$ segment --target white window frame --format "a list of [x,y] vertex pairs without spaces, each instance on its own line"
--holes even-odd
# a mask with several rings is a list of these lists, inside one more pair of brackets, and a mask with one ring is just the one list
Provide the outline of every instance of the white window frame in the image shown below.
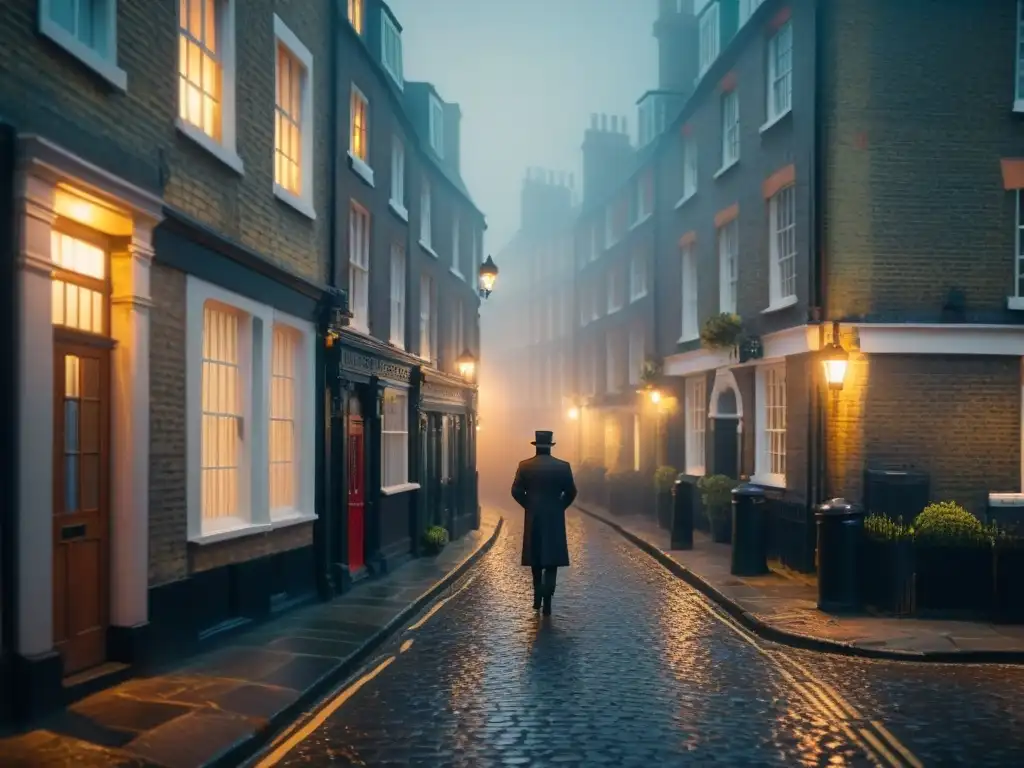
[[[419,489],[419,483],[409,483],[409,390],[389,385],[384,391],[384,402],[382,406],[381,433],[381,494],[388,495]],[[389,399],[393,406],[389,408]]]
[[463,279],[463,273],[461,269],[461,244],[460,217],[458,212],[454,212],[452,220],[452,247],[451,254],[452,262],[450,270],[458,279]]
[[684,427],[685,435],[684,456],[685,474],[699,477],[706,475],[706,440],[708,399],[707,394],[707,381],[705,375],[701,375],[685,379],[684,385],[685,422]]
[[419,241],[421,246],[431,255],[437,258],[437,253],[433,250],[432,239],[432,222],[433,218],[432,207],[432,193],[429,181],[424,180],[421,187],[420,208],[420,236]]
[[699,338],[698,293],[698,277],[694,244],[689,244],[681,247],[680,251],[681,265],[681,334],[679,344]]
[[770,255],[769,310],[785,308],[796,303],[796,270],[797,266],[796,219],[796,188],[793,183],[777,191],[769,200],[769,251]]
[[737,292],[739,256],[739,236],[738,219],[734,219],[718,228],[719,294],[719,311],[725,313],[736,313],[738,300]]
[[793,45],[793,29],[791,20],[785,22],[770,39],[768,45],[768,67],[766,83],[766,100],[767,108],[766,123],[762,130],[776,123],[791,111],[792,107]]
[[392,136],[390,193],[389,206],[403,221],[408,222],[408,211],[406,206],[405,183],[406,178],[405,167],[405,144],[399,136]]
[[[348,157],[353,171],[358,175],[370,186],[374,187],[374,173],[370,164],[371,154],[370,140],[371,128],[371,122],[370,101],[363,91],[353,82],[350,90],[349,113],[349,142]],[[364,128],[363,142],[365,149],[365,159],[357,154],[353,145],[356,115],[353,107],[357,101],[361,103],[363,108]]]
[[[404,69],[401,33],[391,16],[385,9],[381,8],[382,23],[381,28],[381,61],[383,66],[400,90],[404,90]],[[391,46],[393,55],[389,55],[389,43]]]
[[400,244],[393,243],[391,247],[390,282],[390,318],[389,339],[391,344],[403,350],[406,348],[406,283],[407,261],[404,249]]
[[635,253],[630,262],[630,272],[629,276],[630,288],[630,303],[635,302],[645,297],[648,292],[648,285],[647,262],[642,253]]
[[[198,126],[192,124],[181,117],[180,86],[178,90],[178,107],[175,118],[176,129],[240,175],[244,175],[244,165],[237,153],[237,138],[236,88],[237,78],[235,7],[237,0],[212,0],[216,5],[217,41],[219,45],[219,58],[221,78],[220,89],[221,95],[220,140],[215,139]],[[178,41],[184,31],[181,26],[180,2],[175,4],[178,21]],[[178,69],[176,76],[180,82],[180,43],[176,46]]]
[[718,2],[711,2],[699,19],[699,71],[698,78],[703,76],[710,68],[718,57],[720,48],[720,18]]
[[[310,219],[316,219],[314,199],[314,151],[315,147],[314,128],[314,59],[310,51],[275,13],[273,19],[276,44],[282,47],[302,66],[300,108],[300,193],[296,194],[275,182],[272,187],[275,196]],[[275,67],[276,77],[280,77],[277,64],[279,61],[275,51]]]
[[[313,323],[289,315],[189,275],[186,279],[186,465],[187,535],[188,542],[203,545],[315,520],[315,328]],[[211,302],[239,316],[239,353],[242,393],[241,426],[242,442],[239,461],[239,516],[223,519],[217,524],[202,519],[202,368],[204,333],[204,308]],[[270,510],[269,451],[271,368],[274,325],[285,326],[296,333],[298,356],[296,367],[296,459],[297,463],[296,506],[290,510]]]
[[[304,424],[300,417],[307,404],[302,401],[307,392],[310,373],[312,350],[308,340],[299,329],[281,317],[275,317],[272,332],[268,398],[268,480],[271,489],[270,500],[270,515],[272,523],[288,520],[303,515],[303,509],[312,510],[311,501],[302,499],[302,472],[311,462],[311,452],[306,451],[306,442],[315,438],[308,423]],[[287,462],[291,464],[293,499],[288,506],[273,507],[274,462],[274,422],[287,420],[274,417],[275,400],[281,399],[282,393],[275,391],[275,379],[290,380],[291,440],[292,454]],[[291,377],[279,376],[275,371],[275,362],[279,355],[278,340],[286,337],[292,346]]]
[[1015,112],[1024,112],[1024,0],[1018,0],[1017,7],[1017,25],[1015,67],[1015,96],[1013,108]]
[[102,50],[89,46],[53,19],[51,0],[38,0],[38,18],[39,32],[64,49],[120,91],[127,92],[127,73],[117,65],[117,0],[77,0],[93,5],[94,27],[98,27],[102,38]]
[[1009,309],[1024,309],[1024,293],[1021,289],[1024,282],[1024,195],[1021,190],[1016,190],[1014,194],[1015,214],[1015,226],[1014,230],[1015,236],[1014,265],[1014,289],[1009,301]]
[[683,141],[683,193],[677,206],[681,205],[694,196],[698,190],[698,148],[696,140],[692,137],[685,137]]
[[429,96],[429,116],[428,120],[429,124],[429,141],[430,145],[439,158],[444,158],[444,110],[443,105],[438,97],[432,94]]
[[787,441],[786,436],[787,415],[786,364],[783,359],[781,362],[757,366],[755,377],[756,427],[755,475],[750,479],[757,484],[780,488],[786,488]]
[[434,309],[436,294],[433,278],[426,274],[421,274],[420,281],[419,326],[419,357],[429,364],[433,364],[436,359],[436,313]]
[[[362,333],[369,333],[369,305],[372,240],[372,213],[366,208],[352,199],[349,206],[348,229],[349,260],[348,264],[349,276],[348,280],[350,308],[352,313],[351,328]],[[366,222],[362,241],[357,243],[357,219]],[[359,274],[363,275],[361,285],[357,285]]]
[[740,0],[739,11],[739,27],[742,28],[761,4],[762,4],[763,0]]
[[715,177],[719,176],[734,165],[740,160],[741,149],[740,144],[740,122],[738,90],[734,89],[722,94],[720,106],[721,126],[721,167]]
[[612,314],[622,309],[624,303],[623,298],[623,293],[622,276],[617,265],[613,265],[608,272],[607,314]]
[[642,328],[632,328],[628,338],[628,348],[629,372],[628,381],[631,386],[639,385],[642,371],[645,359],[645,351],[644,346],[645,340]]

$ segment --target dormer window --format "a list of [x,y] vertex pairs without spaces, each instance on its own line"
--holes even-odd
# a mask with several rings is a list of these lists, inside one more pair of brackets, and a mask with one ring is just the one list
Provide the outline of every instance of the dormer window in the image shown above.
[[699,76],[703,76],[718,57],[720,41],[719,24],[719,6],[716,1],[709,5],[700,19],[699,26]]
[[667,119],[667,101],[663,94],[650,94],[640,103],[638,116],[639,130],[639,147],[644,147],[656,138],[664,130]]
[[382,36],[381,40],[382,48],[382,62],[384,67],[400,89],[404,87],[404,77],[401,34],[396,23],[388,13],[382,9]]
[[429,138],[431,146],[437,155],[443,158],[444,154],[444,135],[443,131],[444,123],[443,107],[439,99],[431,95],[429,109]]

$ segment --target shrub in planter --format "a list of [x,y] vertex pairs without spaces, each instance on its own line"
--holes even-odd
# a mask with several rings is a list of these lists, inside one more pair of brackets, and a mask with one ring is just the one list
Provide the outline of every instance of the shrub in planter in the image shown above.
[[878,610],[899,615],[908,615],[914,611],[914,529],[903,522],[902,518],[895,520],[879,515],[870,515],[864,520],[864,537],[860,553],[861,559],[858,570],[861,593],[865,604]]
[[710,317],[704,324],[700,333],[701,342],[704,347],[714,349],[734,349],[738,344],[742,331],[742,320],[736,313],[720,313]]
[[435,555],[441,552],[449,541],[449,535],[448,530],[441,526],[435,525],[429,527],[424,534],[423,538],[423,542],[426,553],[431,555]]
[[713,541],[717,543],[731,543],[732,527],[732,490],[737,484],[734,479],[724,475],[703,476],[698,482],[704,512],[708,520]]
[[993,580],[993,620],[1002,623],[1024,623],[1024,591],[1020,588],[1024,581],[1024,537],[1020,532],[992,529],[994,569]]
[[931,504],[920,513],[914,522],[915,536],[916,583],[915,593],[916,607],[921,610],[967,612],[988,612],[991,608],[993,569],[993,552],[991,536],[978,519],[956,503],[947,501]]
[[667,465],[658,467],[654,474],[654,487],[656,495],[656,518],[660,528],[667,530],[671,528],[672,508],[673,504],[672,491],[678,473],[675,468]]

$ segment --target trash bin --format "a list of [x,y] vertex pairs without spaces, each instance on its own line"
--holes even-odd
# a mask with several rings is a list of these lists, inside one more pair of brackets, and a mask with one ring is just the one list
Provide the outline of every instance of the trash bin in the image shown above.
[[753,576],[768,574],[765,516],[765,493],[763,488],[746,482],[732,490],[732,545],[731,574],[739,576]]
[[685,474],[679,474],[672,487],[672,512],[670,530],[670,548],[674,550],[687,550],[693,548],[694,494],[695,486],[691,483],[684,481]]
[[864,513],[861,507],[842,498],[834,498],[817,506],[815,513],[817,529],[818,577],[818,609],[835,613],[861,611],[862,605],[858,575],[859,555],[863,530]]

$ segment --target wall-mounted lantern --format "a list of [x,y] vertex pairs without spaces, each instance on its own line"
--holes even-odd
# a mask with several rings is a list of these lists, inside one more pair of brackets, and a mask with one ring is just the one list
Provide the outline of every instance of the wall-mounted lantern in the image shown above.
[[486,299],[490,295],[493,290],[499,271],[498,267],[493,260],[491,255],[488,255],[486,260],[480,266],[478,271],[479,287],[480,296]]
[[460,376],[467,380],[472,380],[475,374],[476,359],[467,348],[459,357],[456,361],[456,365]]
[[837,392],[843,389],[848,366],[849,355],[840,342],[838,321],[832,323],[832,341],[823,347],[820,354],[824,370],[825,379],[830,390]]
[[333,348],[340,337],[342,329],[349,325],[353,315],[349,310],[347,292],[341,289],[329,287],[326,297],[327,302],[326,313],[326,325],[325,340],[327,348]]
[[580,415],[580,411],[579,407],[574,405],[568,409],[567,414],[568,419],[573,421],[578,420]]

